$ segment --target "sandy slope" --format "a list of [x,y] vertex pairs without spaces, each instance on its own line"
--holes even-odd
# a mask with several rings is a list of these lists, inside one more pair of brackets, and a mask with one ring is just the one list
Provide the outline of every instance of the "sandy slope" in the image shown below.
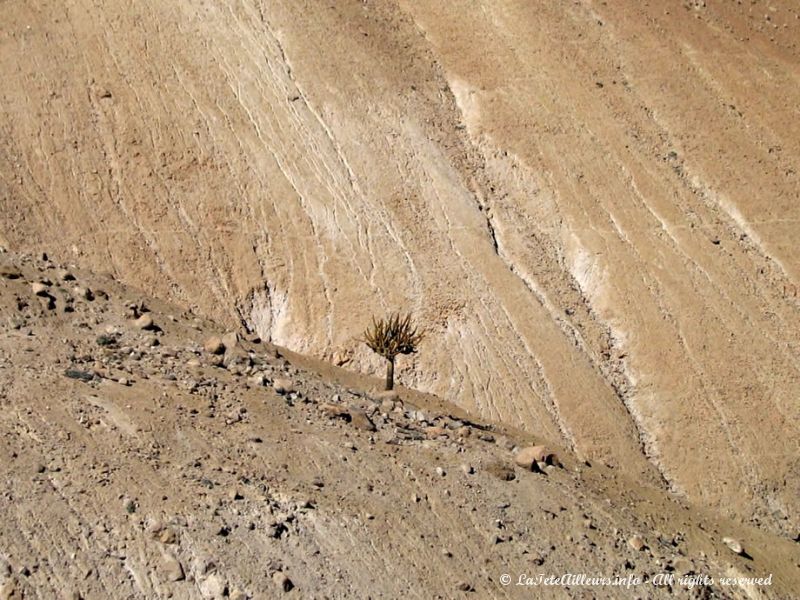
[[797,533],[800,490],[798,320],[798,97],[800,20],[793,2],[492,2],[372,1],[326,3],[285,1],[157,2],[5,0],[0,21],[0,234],[10,245],[70,257],[231,325],[241,324],[292,350],[350,362],[347,367],[368,372],[378,366],[355,341],[370,314],[407,305],[432,329],[419,357],[401,365],[402,381],[483,415],[558,440],[584,458],[600,458],[644,482],[660,482],[704,505],[792,536]]
[[[563,452],[563,465],[536,474],[514,466],[512,448],[543,439],[475,420],[441,400],[404,389],[394,408],[370,395],[371,380],[255,342],[242,340],[218,356],[202,350],[208,335],[224,333],[215,324],[102,277],[70,268],[74,280],[65,280],[63,269],[47,261],[0,254],[0,527],[0,598],[460,598],[661,598],[788,598],[800,585],[799,545],[758,529],[719,518],[698,507],[671,499],[661,490],[642,487],[614,469],[581,463]],[[520,574],[550,576],[637,577],[644,582],[631,588],[571,585],[545,588],[517,586]],[[714,577],[713,585],[655,587],[654,576],[672,573]],[[144,303],[158,331],[142,331],[129,317],[128,305]],[[769,577],[771,586],[722,586],[719,577]],[[742,543],[748,556],[736,556],[721,541],[729,535]],[[33,294],[32,283],[50,281],[41,298]],[[332,406],[351,415],[352,421],[330,416]],[[279,395],[272,388],[282,381],[294,391]],[[647,547],[636,550],[628,542],[638,534]],[[92,377],[87,382],[67,376],[68,372]],[[503,585],[502,575],[514,577],[511,585]],[[294,587],[283,592],[285,577]]]

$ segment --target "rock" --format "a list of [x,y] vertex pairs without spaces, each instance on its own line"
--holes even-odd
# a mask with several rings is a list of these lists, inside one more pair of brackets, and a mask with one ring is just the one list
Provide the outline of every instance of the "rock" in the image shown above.
[[9,578],[0,585],[0,600],[21,600],[22,598],[21,592],[18,588],[15,579]]
[[14,280],[22,278],[21,272],[14,268],[10,266],[0,267],[0,277],[11,280]]
[[225,344],[218,336],[214,335],[207,339],[203,345],[203,349],[210,354],[221,354],[225,352]]
[[442,467],[438,466],[435,470],[438,476],[440,477],[444,477],[446,476],[446,472]]
[[370,396],[375,402],[382,403],[386,401],[394,403],[400,402],[400,397],[398,392],[394,390],[385,390],[371,393]]
[[203,597],[209,600],[223,600],[227,592],[227,586],[223,579],[218,574],[214,573],[209,575],[203,580],[199,584],[200,591]]
[[514,471],[509,467],[500,463],[493,463],[486,467],[486,471],[493,476],[503,481],[513,481],[516,477]]
[[424,432],[429,439],[435,439],[441,436],[447,436],[447,431],[445,428],[437,426],[430,426],[424,428]]
[[204,342],[204,350],[208,353],[216,355],[223,354],[227,348],[220,338],[216,336],[212,336]]
[[294,585],[290,578],[286,574],[281,571],[276,571],[272,576],[273,581],[278,589],[284,592],[288,592],[293,589]]
[[48,296],[49,286],[41,282],[35,282],[31,284],[31,288],[34,295],[44,297]]
[[740,555],[744,555],[745,551],[741,543],[737,540],[733,538],[727,537],[723,537],[722,542],[734,553]]
[[346,407],[338,405],[328,403],[324,403],[319,405],[319,409],[329,417],[332,418],[341,418],[349,422],[352,418]]
[[155,325],[152,317],[149,313],[145,313],[140,316],[134,320],[133,325],[137,328],[141,330],[149,331],[154,329]]
[[467,592],[473,592],[474,588],[470,583],[466,582],[461,582],[457,583],[456,588],[458,591]]
[[515,455],[514,459],[516,464],[521,467],[530,470],[536,470],[538,466],[541,471],[541,466],[535,463],[543,463],[547,465],[552,465],[558,463],[557,457],[544,446],[531,446],[520,449]]
[[635,551],[640,551],[646,548],[646,544],[644,540],[641,536],[637,534],[632,536],[628,541],[628,545]]
[[161,543],[166,544],[176,544],[178,540],[177,534],[172,527],[166,527],[160,531],[158,538]]
[[256,387],[263,387],[266,381],[264,375],[261,373],[257,373],[256,375],[252,376],[249,380],[252,385]]
[[74,281],[75,279],[74,275],[67,270],[63,269],[58,271],[58,278],[63,281]]
[[351,359],[350,352],[345,349],[338,349],[333,353],[332,360],[335,365],[340,367],[348,363]]
[[68,369],[63,373],[66,377],[79,380],[87,383],[93,380],[96,376],[92,373],[75,369]]
[[235,349],[239,345],[240,337],[236,331],[226,333],[222,336],[221,341],[224,346],[224,349],[229,351]]
[[472,465],[467,464],[463,464],[459,467],[464,475],[470,475],[474,474],[475,471]]
[[273,384],[273,388],[275,392],[281,395],[289,394],[294,391],[293,383],[288,379],[283,378],[279,378],[274,380]]
[[177,582],[178,581],[182,581],[185,577],[184,571],[182,565],[173,555],[165,554],[162,558],[160,569],[167,581]]
[[360,409],[354,408],[349,410],[351,424],[357,428],[367,431],[375,431],[376,429],[375,425],[364,411]]
[[229,594],[229,600],[247,600],[247,595],[242,591],[235,587]]
[[676,572],[680,575],[686,575],[694,573],[694,567],[691,561],[683,557],[679,557],[672,561],[672,566],[675,572]]

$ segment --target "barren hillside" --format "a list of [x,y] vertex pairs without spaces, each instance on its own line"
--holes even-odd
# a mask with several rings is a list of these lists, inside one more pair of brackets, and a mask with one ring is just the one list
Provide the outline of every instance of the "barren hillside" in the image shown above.
[[376,373],[380,365],[356,340],[371,314],[409,307],[430,329],[419,356],[399,365],[402,382],[480,415],[562,443],[580,459],[600,460],[645,483],[660,485],[698,504],[793,538],[800,527],[800,313],[799,284],[800,13],[795,2],[471,1],[172,1],[4,0],[0,5],[0,242],[16,250],[38,251],[103,272],[219,322],[246,329],[291,350],[338,362],[353,371]]
[[[799,545],[754,527],[728,520],[630,479],[621,470],[577,460],[560,448],[554,457],[522,467],[518,449],[548,440],[473,418],[437,398],[406,390],[394,395],[372,393],[377,382],[223,330],[214,323],[104,277],[38,259],[0,252],[0,495],[0,599],[116,599],[417,598],[789,598],[800,586]],[[620,580],[627,585],[543,584],[538,575],[555,578],[569,573]],[[721,578],[769,578],[769,585],[725,584]],[[536,584],[520,585],[520,576],[531,577]]]

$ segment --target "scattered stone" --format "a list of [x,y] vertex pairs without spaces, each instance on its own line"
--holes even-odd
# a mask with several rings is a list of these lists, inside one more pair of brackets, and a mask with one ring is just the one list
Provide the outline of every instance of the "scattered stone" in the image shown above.
[[285,592],[291,591],[294,587],[294,585],[290,578],[284,573],[281,571],[277,571],[271,576],[277,588]]
[[459,591],[466,592],[473,592],[476,590],[475,589],[470,583],[466,582],[460,582],[456,585],[456,589]]
[[226,346],[220,338],[216,336],[212,336],[205,341],[204,345],[204,349],[207,353],[215,355],[223,354],[226,350]]
[[722,541],[732,552],[738,555],[744,555],[745,551],[741,543],[737,540],[733,538],[727,537],[723,537]]
[[463,464],[459,467],[464,475],[471,475],[475,473],[474,467],[471,465],[467,464]]
[[438,476],[442,477],[446,476],[446,472],[442,467],[438,466],[437,468],[436,466],[436,472]]
[[637,534],[628,539],[628,543],[631,548],[636,551],[640,551],[646,548],[646,544],[644,540],[641,536]]
[[274,380],[273,384],[273,388],[275,392],[281,395],[285,395],[290,393],[294,391],[293,383],[289,380],[284,378],[279,378]]
[[60,280],[65,281],[74,281],[75,279],[74,275],[67,270],[63,269],[59,271],[58,276]]
[[141,330],[148,331],[155,329],[154,321],[152,317],[149,313],[145,313],[138,317],[133,323],[135,327]]

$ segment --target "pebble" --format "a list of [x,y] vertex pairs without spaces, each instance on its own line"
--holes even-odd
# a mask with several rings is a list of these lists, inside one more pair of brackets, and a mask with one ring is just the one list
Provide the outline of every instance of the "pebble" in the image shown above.
[[167,527],[160,531],[159,538],[158,538],[161,543],[168,544],[177,544],[177,535],[175,531],[172,527]]
[[214,573],[205,578],[199,585],[201,593],[205,598],[210,598],[216,600],[222,600],[224,597],[227,590],[227,586],[224,580],[218,575]]
[[222,336],[221,342],[226,350],[232,350],[236,348],[239,344],[240,338],[237,332],[229,332]]
[[145,313],[136,319],[133,324],[138,329],[147,331],[154,329],[155,325],[152,317],[149,313]]
[[354,408],[348,411],[351,418],[351,424],[355,427],[367,431],[375,431],[376,429],[375,425],[363,410]]
[[176,582],[181,581],[185,578],[184,570],[180,562],[173,555],[165,554],[162,559],[161,564],[161,570],[168,581]]
[[78,285],[71,289],[73,294],[76,298],[80,298],[84,300],[94,300],[94,295],[90,289]]
[[553,460],[554,454],[548,450],[545,446],[531,446],[520,449],[515,455],[514,460],[517,465],[523,468],[536,471],[536,467],[540,467],[537,463],[553,464]]
[[456,586],[457,590],[465,592],[469,592],[474,591],[474,588],[470,583],[466,582],[459,582]]
[[723,537],[722,541],[732,552],[739,555],[744,555],[745,551],[741,543],[737,540],[733,538],[727,537]]
[[628,541],[629,546],[636,551],[640,551],[647,547],[644,540],[641,536],[637,534],[632,536]]
[[49,286],[41,282],[35,282],[31,284],[31,288],[34,295],[43,297],[48,295]]
[[290,578],[286,574],[281,571],[276,571],[272,576],[273,581],[278,588],[284,592],[288,592],[293,589],[294,585]]
[[16,269],[12,267],[0,267],[0,276],[7,279],[14,280],[22,278],[21,272]]
[[283,378],[279,378],[274,380],[273,384],[273,388],[276,393],[283,395],[288,394],[294,391],[293,383],[288,379]]
[[226,351],[226,346],[220,338],[216,336],[212,336],[206,340],[203,347],[206,352],[215,355],[222,354]]
[[459,467],[464,475],[470,475],[474,474],[475,471],[473,466],[469,464],[463,464]]

